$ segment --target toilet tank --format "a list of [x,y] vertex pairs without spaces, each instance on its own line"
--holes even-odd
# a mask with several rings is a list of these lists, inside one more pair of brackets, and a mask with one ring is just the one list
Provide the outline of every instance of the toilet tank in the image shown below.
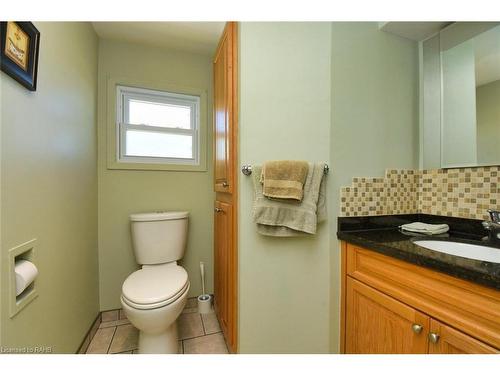
[[142,213],[130,215],[133,248],[137,263],[141,265],[167,263],[179,260],[183,257],[186,245],[189,212],[154,212],[152,213]]

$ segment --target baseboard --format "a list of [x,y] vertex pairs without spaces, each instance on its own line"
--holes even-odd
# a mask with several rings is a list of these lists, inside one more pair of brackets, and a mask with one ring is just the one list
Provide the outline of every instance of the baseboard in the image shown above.
[[85,354],[89,345],[98,329],[101,322],[101,312],[99,312],[87,332],[85,336],[76,353],[77,354]]

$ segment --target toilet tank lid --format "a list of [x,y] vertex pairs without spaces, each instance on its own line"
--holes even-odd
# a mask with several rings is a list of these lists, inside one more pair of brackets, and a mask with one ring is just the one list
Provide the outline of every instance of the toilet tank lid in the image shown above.
[[130,214],[130,221],[155,221],[170,220],[187,218],[189,216],[189,212],[185,211],[156,211],[158,212]]

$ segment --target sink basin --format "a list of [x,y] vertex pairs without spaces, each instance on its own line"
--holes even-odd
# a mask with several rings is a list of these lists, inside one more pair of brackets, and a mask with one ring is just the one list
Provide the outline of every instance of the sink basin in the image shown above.
[[424,240],[414,240],[413,242],[419,246],[432,250],[453,255],[471,259],[496,263],[500,263],[500,249],[479,245],[448,241]]

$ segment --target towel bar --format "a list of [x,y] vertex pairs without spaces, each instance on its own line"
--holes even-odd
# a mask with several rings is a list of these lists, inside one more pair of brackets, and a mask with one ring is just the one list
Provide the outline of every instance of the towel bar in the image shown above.
[[[250,165],[245,165],[247,164],[243,165],[242,164],[241,170],[244,175],[248,176],[252,174],[252,166]],[[329,170],[329,168],[328,164],[325,164],[324,167],[324,174],[328,174]]]

